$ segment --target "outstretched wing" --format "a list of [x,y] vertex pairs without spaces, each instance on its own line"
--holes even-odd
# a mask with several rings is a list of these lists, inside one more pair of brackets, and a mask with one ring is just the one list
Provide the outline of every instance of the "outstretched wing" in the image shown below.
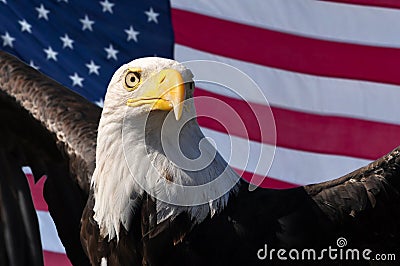
[[350,236],[358,246],[368,244],[376,247],[391,248],[400,246],[400,147],[398,147],[390,153],[366,166],[335,180],[318,184],[303,187],[323,213],[345,234]]
[[79,237],[79,227],[81,215],[86,202],[90,184],[90,177],[95,167],[95,154],[97,127],[101,112],[100,108],[73,92],[28,66],[9,54],[0,51],[0,213],[0,243],[6,243],[0,246],[0,261],[1,266],[15,261],[17,265],[29,262],[36,265],[42,264],[42,254],[38,229],[38,223],[30,195],[26,179],[21,169],[22,166],[30,166],[36,181],[44,175],[48,176],[44,186],[44,196],[48,204],[49,211],[55,223],[60,237],[66,249],[67,254],[73,263],[79,265],[88,264],[88,260],[82,250]]

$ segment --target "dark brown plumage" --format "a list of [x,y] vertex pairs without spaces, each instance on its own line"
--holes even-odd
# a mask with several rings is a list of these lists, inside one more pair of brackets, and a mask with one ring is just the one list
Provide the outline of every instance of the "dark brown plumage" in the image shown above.
[[[1,193],[2,210],[13,209],[7,213],[14,215],[12,220],[5,220],[4,235],[11,234],[15,242],[21,241],[31,249],[35,249],[35,256],[23,253],[22,244],[16,248],[8,244],[1,250],[3,258],[10,263],[15,260],[23,262],[42,264],[42,252],[38,232],[37,220],[29,194],[26,189],[22,190],[15,182],[22,182],[27,186],[21,167],[27,165],[31,167],[36,180],[44,175],[48,176],[44,189],[44,196],[48,204],[50,213],[54,220],[63,243],[72,262],[78,265],[88,264],[85,256],[79,246],[79,224],[83,208],[87,198],[90,176],[93,171],[95,160],[96,131],[101,109],[86,100],[4,52],[0,52],[0,121],[1,125],[0,136],[0,164],[8,166],[9,170],[0,168],[2,190],[11,191],[20,191],[27,198],[24,206],[20,206],[21,202],[15,195],[11,198],[5,194]],[[23,210],[29,210],[27,214],[23,215]],[[5,244],[11,241],[0,241]],[[25,263],[18,263],[14,265],[22,265]],[[32,238],[30,242],[25,241]]]
[[[377,252],[393,252],[400,247],[400,147],[373,163],[336,180],[314,185],[285,190],[259,189],[249,193],[246,182],[242,181],[237,195],[231,197],[223,212],[195,226],[184,212],[175,219],[156,224],[155,200],[146,194],[141,199],[139,210],[133,220],[130,231],[121,230],[119,241],[100,238],[97,225],[93,218],[93,197],[88,198],[90,178],[95,166],[96,132],[101,109],[5,53],[0,53],[0,182],[0,265],[42,265],[41,250],[37,222],[27,185],[20,167],[24,165],[30,165],[36,179],[46,173],[47,177],[44,194],[61,239],[73,264],[78,265],[89,265],[88,253],[91,262],[99,265],[102,257],[108,257],[108,265],[252,265],[276,262],[257,260],[257,251],[266,244],[272,248],[312,247],[325,248],[329,245],[334,246],[337,237],[346,237],[351,248],[369,248]],[[26,248],[14,248],[25,242]]]

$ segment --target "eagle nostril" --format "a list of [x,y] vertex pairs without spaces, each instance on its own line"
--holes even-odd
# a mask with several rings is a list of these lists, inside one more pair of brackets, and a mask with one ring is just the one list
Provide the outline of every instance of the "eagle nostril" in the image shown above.
[[159,83],[160,83],[160,84],[164,82],[166,78],[165,74],[161,79]]

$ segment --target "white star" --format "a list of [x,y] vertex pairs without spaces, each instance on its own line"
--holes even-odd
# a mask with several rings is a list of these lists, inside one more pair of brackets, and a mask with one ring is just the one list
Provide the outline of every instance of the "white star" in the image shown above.
[[86,30],[87,28],[89,31],[93,31],[92,26],[95,22],[89,19],[87,14],[86,16],[85,14],[85,18],[84,19],[80,19],[80,21],[82,24],[82,31]]
[[154,11],[152,7],[151,6],[149,11],[145,11],[145,13],[148,17],[148,21],[147,22],[155,21],[153,22],[158,23],[158,19],[156,18],[161,14],[154,12]]
[[63,48],[69,47],[67,48],[73,49],[73,44],[74,40],[73,40],[70,38],[69,38],[68,34],[65,34],[64,37],[60,37],[60,38],[63,43]]
[[86,66],[89,70],[89,74],[96,73],[94,74],[99,75],[99,72],[100,66],[95,64],[92,59],[89,64],[86,64]]
[[94,101],[96,102],[94,103],[100,107],[103,107],[104,105],[104,101],[101,97],[98,101]]
[[107,53],[107,59],[113,58],[113,59],[117,60],[117,54],[119,51],[113,48],[112,44],[110,44],[108,48],[104,48],[104,49]]
[[7,4],[7,1],[5,0],[0,0],[2,2],[5,4]]
[[83,87],[82,81],[83,83],[84,79],[85,78],[80,77],[75,71],[74,75],[70,75],[69,77],[72,81],[72,86],[76,86]]
[[36,68],[34,69],[39,70],[39,67],[34,64],[33,60],[30,60],[30,61],[29,65],[33,68]]
[[58,52],[55,52],[50,45],[47,49],[43,49],[47,56],[46,60],[47,58],[47,60],[52,59],[55,61],[57,61],[57,56]]
[[15,41],[15,37],[14,39],[12,36],[11,37],[7,31],[4,35],[1,35],[1,37],[3,40],[3,44],[4,48],[6,46],[10,46],[12,49],[13,45],[13,41]]
[[109,11],[112,15],[113,11],[112,9],[115,4],[110,2],[107,1],[109,0],[106,0],[99,3],[101,4],[103,8],[102,12],[104,12],[104,13],[108,11],[108,13]]
[[50,11],[44,8],[43,4],[41,4],[40,7],[36,7],[35,9],[37,10],[38,14],[38,19],[43,18],[46,20],[48,20],[48,14]]
[[136,42],[138,42],[137,38],[137,35],[141,34],[140,33],[140,32],[134,30],[132,26],[129,27],[131,28],[123,30],[127,33],[127,36],[128,34],[127,41],[133,40],[132,39]]
[[33,33],[31,32],[31,28],[32,26],[24,19],[19,21],[18,21],[21,26],[21,32],[27,31],[29,33]]

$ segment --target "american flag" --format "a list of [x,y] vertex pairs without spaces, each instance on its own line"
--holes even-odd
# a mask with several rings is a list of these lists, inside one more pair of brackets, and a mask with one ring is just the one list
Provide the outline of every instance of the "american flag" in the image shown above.
[[[184,61],[195,59],[206,59],[227,63],[243,71],[256,81],[269,101],[275,119],[277,132],[277,147],[272,167],[262,185],[268,187],[283,188],[333,179],[366,164],[388,152],[400,143],[400,110],[398,106],[400,95],[400,3],[394,0],[340,0],[334,1],[294,0],[240,0],[156,1],[27,1],[0,0],[0,47],[18,56],[28,63],[94,102],[101,104],[106,87],[113,72],[118,66],[136,57],[158,55]],[[268,107],[250,92],[247,103],[233,95],[204,86],[196,90],[196,96],[211,96],[224,101],[239,111],[248,132],[247,138],[239,134],[234,137],[259,149],[269,149],[269,143],[262,142],[253,116],[248,115],[248,106],[261,111]],[[45,203],[41,195],[42,181],[34,185],[29,177],[40,224],[46,265],[69,265],[63,249],[58,239]],[[229,147],[217,143],[225,143],[228,136],[219,125],[210,120],[198,120],[205,134],[213,138],[222,155],[229,155]],[[232,166],[244,172],[243,176],[248,179],[253,174],[260,175],[252,161],[259,158],[250,157],[250,162],[244,170],[237,161],[229,161]],[[205,103],[200,108],[213,109]]]
[[101,103],[111,76],[118,67],[134,58],[145,56],[158,56],[172,58],[173,52],[173,33],[170,18],[170,10],[168,1],[147,0],[143,1],[123,1],[117,4],[109,1],[75,1],[71,0],[55,1],[19,1],[1,0],[0,4],[1,20],[0,31],[3,50],[13,53],[35,68],[94,102]]

